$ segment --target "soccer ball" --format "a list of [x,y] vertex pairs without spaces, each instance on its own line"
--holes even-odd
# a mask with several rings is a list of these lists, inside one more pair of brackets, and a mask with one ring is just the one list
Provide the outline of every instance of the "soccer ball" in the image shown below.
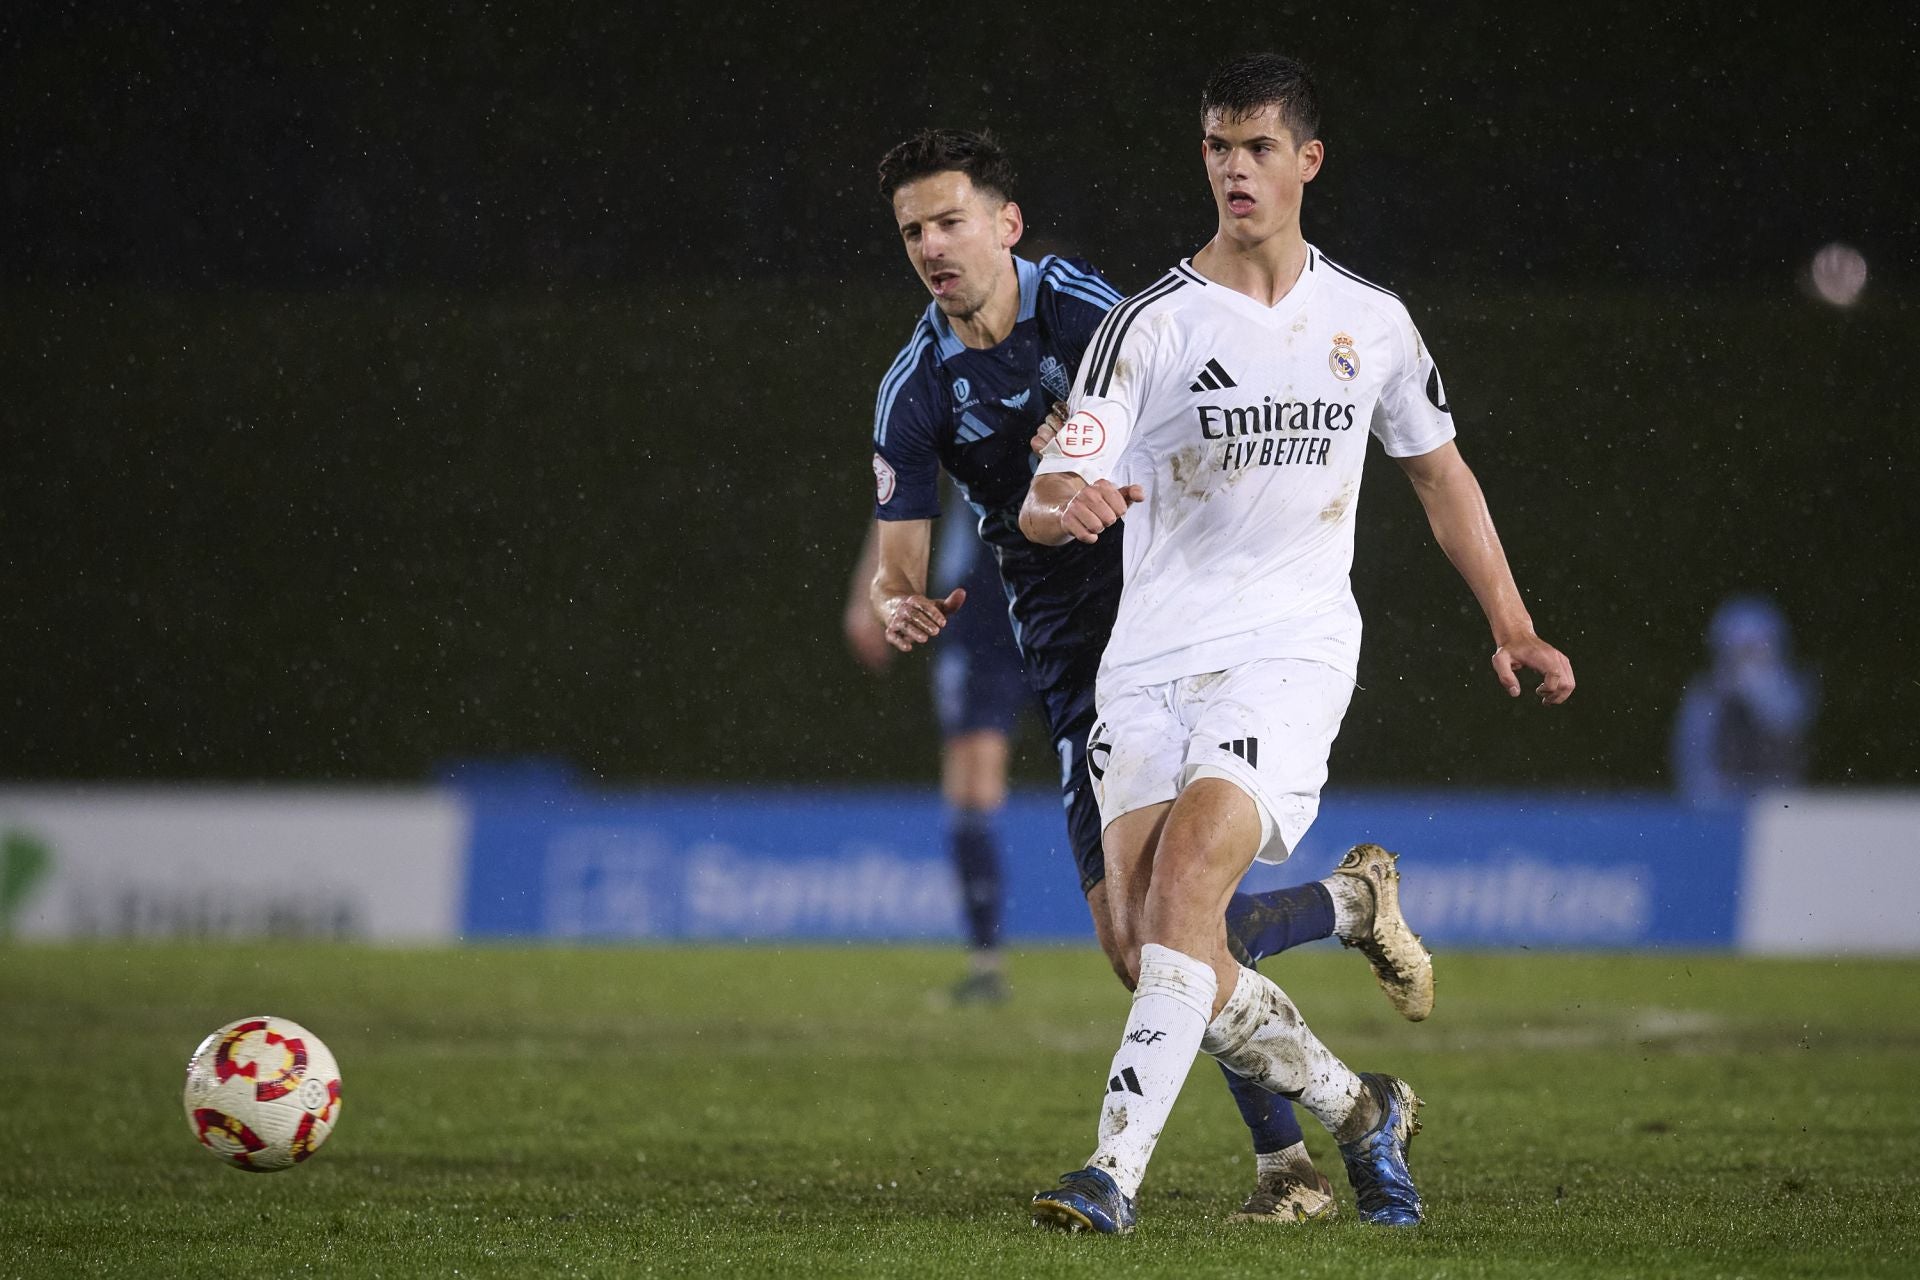
[[196,1139],[217,1157],[238,1168],[254,1172],[275,1172],[306,1160],[323,1144],[337,1123],[341,1104],[341,1078],[333,1055],[317,1037],[297,1023],[279,1017],[255,1016],[227,1024],[204,1039],[188,1061],[183,1106]]

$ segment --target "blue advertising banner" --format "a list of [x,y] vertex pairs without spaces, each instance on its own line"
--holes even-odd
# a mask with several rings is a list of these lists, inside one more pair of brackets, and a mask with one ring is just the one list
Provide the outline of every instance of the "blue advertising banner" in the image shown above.
[[[773,791],[604,795],[564,791],[473,793],[471,840],[461,919],[464,936],[587,940],[698,939],[936,940],[960,937],[960,904],[946,853],[945,815],[937,796],[923,791],[855,792]],[[1348,844],[1368,839],[1404,853],[1403,893],[1409,920],[1435,944],[1545,947],[1730,946],[1733,940],[1743,821],[1739,813],[1699,813],[1660,799],[1593,799],[1559,796],[1425,796],[1396,794],[1329,794],[1313,830],[1287,865],[1254,867],[1246,887],[1262,890],[1324,876]],[[1091,938],[1056,795],[1023,792],[1000,815],[1008,892],[1006,932],[1013,939]]]
[[[946,855],[946,818],[938,796],[918,791],[831,793],[765,791],[705,794],[664,793],[622,797],[571,793],[472,797],[471,858],[462,914],[463,933],[471,937],[529,936],[562,939],[942,939],[959,937],[961,914],[957,885]],[[1007,932],[1016,937],[1091,936],[1056,797],[1023,794],[1010,801],[999,822],[1007,854]]]
[[1551,947],[1733,946],[1746,815],[1740,810],[1697,811],[1662,797],[1587,797],[1555,795],[1328,793],[1316,822],[1294,857],[1280,867],[1256,866],[1243,884],[1257,890],[1324,876],[1352,843],[1369,841],[1402,853],[1402,901],[1409,922],[1432,944]]

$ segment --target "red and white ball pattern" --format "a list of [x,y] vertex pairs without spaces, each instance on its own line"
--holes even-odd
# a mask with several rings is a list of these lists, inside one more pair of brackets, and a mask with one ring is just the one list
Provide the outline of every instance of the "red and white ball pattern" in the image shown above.
[[263,1015],[234,1021],[209,1035],[194,1052],[188,1064],[183,1105],[195,1138],[220,1159],[249,1172],[274,1172],[304,1161],[324,1143],[338,1122],[341,1104],[341,1078],[333,1055],[313,1033],[287,1019]]

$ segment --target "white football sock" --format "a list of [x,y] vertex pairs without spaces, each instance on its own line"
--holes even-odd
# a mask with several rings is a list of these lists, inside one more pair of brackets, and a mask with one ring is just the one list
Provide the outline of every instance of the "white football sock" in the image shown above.
[[1338,875],[1329,877],[1319,882],[1330,893],[1334,911],[1334,934],[1343,939],[1350,939],[1356,936],[1356,930],[1371,933],[1371,921],[1374,911],[1374,896],[1371,887],[1352,876]]
[[1358,1077],[1317,1039],[1289,998],[1276,985],[1256,971],[1242,967],[1235,989],[1217,1017],[1207,1028],[1200,1047],[1233,1071],[1267,1089],[1298,1101],[1332,1133],[1336,1133],[1352,1113],[1364,1087]]
[[1109,1173],[1126,1196],[1136,1196],[1155,1145],[1197,1053],[1210,1016],[1217,984],[1212,966],[1169,948],[1149,943],[1142,948],[1139,978],[1122,1043],[1113,1059],[1099,1123],[1099,1143],[1088,1164]]

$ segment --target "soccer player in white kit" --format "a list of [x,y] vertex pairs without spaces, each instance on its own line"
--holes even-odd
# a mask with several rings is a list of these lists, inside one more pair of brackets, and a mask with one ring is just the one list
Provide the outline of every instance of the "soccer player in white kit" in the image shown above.
[[1036,1224],[1114,1232],[1130,1230],[1145,1168],[1197,1050],[1308,1109],[1338,1142],[1363,1220],[1391,1226],[1419,1223],[1423,1209],[1405,1160],[1421,1102],[1402,1080],[1352,1071],[1313,1035],[1286,993],[1230,956],[1221,920],[1224,904],[1253,860],[1285,860],[1315,818],[1329,751],[1353,691],[1361,624],[1348,579],[1366,439],[1373,435],[1410,476],[1441,547],[1472,589],[1492,629],[1498,682],[1518,697],[1520,669],[1539,671],[1542,702],[1563,703],[1575,685],[1568,659],[1534,632],[1478,485],[1459,453],[1438,369],[1398,298],[1322,255],[1301,233],[1301,195],[1324,161],[1314,89],[1303,67],[1289,58],[1264,53],[1229,60],[1203,92],[1203,155],[1220,223],[1209,245],[1108,315],[1076,377],[1068,419],[1048,446],[1021,512],[1021,529],[1036,543],[1092,542],[1124,516],[1124,585],[1116,624],[1100,668],[1089,758],[1101,809],[1111,911],[1137,990],[1108,1078],[1094,1156],[1032,1202]]

